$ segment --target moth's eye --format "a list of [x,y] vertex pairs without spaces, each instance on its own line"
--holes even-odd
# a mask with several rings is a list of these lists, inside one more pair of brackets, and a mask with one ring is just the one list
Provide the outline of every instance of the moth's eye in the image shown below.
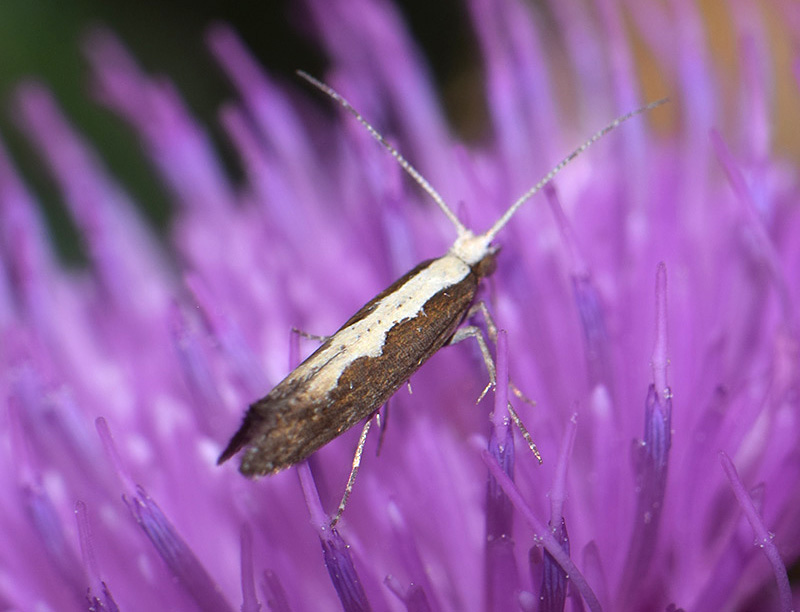
[[497,262],[496,260],[499,249],[493,247],[477,264],[474,268],[477,275],[482,278],[492,275],[495,271],[497,266]]

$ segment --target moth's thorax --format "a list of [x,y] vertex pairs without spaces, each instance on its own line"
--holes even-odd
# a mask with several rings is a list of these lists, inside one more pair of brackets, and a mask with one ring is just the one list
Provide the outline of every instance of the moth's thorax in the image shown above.
[[471,267],[476,274],[481,278],[487,277],[495,271],[496,265],[495,261],[498,248],[491,245],[491,238],[484,234],[476,235],[467,229],[458,237],[447,254],[456,257]]

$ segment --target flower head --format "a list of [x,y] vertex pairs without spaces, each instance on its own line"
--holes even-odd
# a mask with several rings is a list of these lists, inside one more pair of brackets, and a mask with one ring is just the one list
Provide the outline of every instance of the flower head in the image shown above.
[[[736,97],[737,123],[720,120],[723,102],[695,6],[682,0],[667,7],[646,1],[628,7],[637,31],[660,67],[680,126],[668,135],[657,136],[649,116],[629,121],[576,160],[498,234],[498,269],[478,294],[501,330],[490,344],[498,373],[495,394],[474,405],[489,378],[477,347],[464,343],[438,352],[393,399],[384,432],[367,440],[362,468],[341,523],[328,526],[345,485],[358,432],[346,432],[298,467],[253,482],[215,463],[247,405],[266,394],[314,345],[290,330],[326,335],[418,261],[445,253],[455,237],[452,226],[363,128],[298,83],[278,83],[260,68],[231,30],[221,25],[209,31],[210,48],[239,95],[220,115],[245,172],[240,184],[227,177],[210,140],[169,82],[146,75],[112,34],[96,31],[86,44],[97,98],[130,124],[175,202],[169,240],[161,245],[125,193],[40,84],[22,84],[15,99],[19,124],[51,174],[87,249],[87,266],[69,269],[53,255],[39,210],[6,154],[0,152],[0,352],[7,409],[2,416],[0,603],[19,609],[337,609],[580,609],[700,609],[792,608],[792,592],[784,565],[798,559],[800,512],[797,280],[797,171],[771,150],[769,75],[763,70],[766,34],[746,1],[731,5],[747,87]],[[332,63],[327,80],[411,160],[469,227],[481,232],[574,146],[612,118],[642,103],[620,6],[600,1],[593,16],[582,3],[554,2],[550,18],[562,36],[560,60],[548,57],[544,24],[516,0],[469,0],[469,10],[484,62],[491,138],[468,148],[451,135],[423,65],[394,9],[384,2],[308,0],[308,16]],[[540,466],[512,422],[518,414],[545,459]],[[576,106],[562,103],[564,74]]]

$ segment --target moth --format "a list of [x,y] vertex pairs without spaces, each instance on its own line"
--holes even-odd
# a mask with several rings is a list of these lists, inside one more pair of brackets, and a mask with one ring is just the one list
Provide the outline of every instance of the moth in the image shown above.
[[[478,339],[485,359],[490,355],[474,328],[459,327],[471,310],[480,282],[495,271],[498,247],[493,244],[495,237],[521,206],[548,183],[572,160],[621,123],[664,102],[660,100],[617,118],[570,153],[534,186],[522,195],[487,231],[476,235],[462,224],[440,195],[404,157],[335,90],[303,72],[297,72],[302,78],[334,100],[355,117],[434,201],[455,227],[457,235],[453,244],[443,256],[422,262],[363,306],[314,352],[264,397],[250,406],[241,426],[218,459],[220,465],[244,448],[239,471],[246,476],[256,477],[275,473],[304,460],[325,444],[376,412],[429,358],[445,345],[473,336]],[[487,362],[492,378],[494,368]]]

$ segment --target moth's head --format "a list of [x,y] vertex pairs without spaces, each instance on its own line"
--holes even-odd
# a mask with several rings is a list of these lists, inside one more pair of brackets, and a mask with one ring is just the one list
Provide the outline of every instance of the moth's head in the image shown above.
[[450,254],[456,256],[468,265],[480,279],[489,276],[496,270],[496,257],[500,249],[491,243],[492,237],[487,233],[476,235],[466,229],[459,236],[450,250]]
[[497,248],[491,245],[491,238],[486,234],[475,235],[470,231],[465,229],[459,233],[459,235],[450,249],[448,253],[458,258],[471,267],[477,266],[488,255],[496,252]]

